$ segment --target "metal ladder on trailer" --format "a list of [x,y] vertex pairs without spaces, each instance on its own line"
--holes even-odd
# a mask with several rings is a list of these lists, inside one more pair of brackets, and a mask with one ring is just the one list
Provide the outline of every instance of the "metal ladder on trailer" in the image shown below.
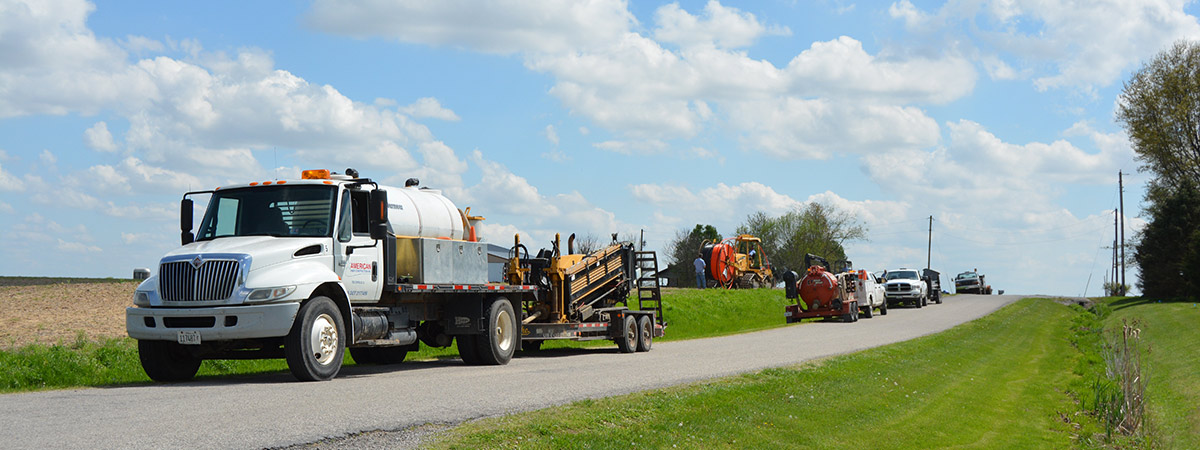
[[661,289],[660,291],[656,251],[635,251],[635,262],[639,271],[637,281],[639,310],[652,310],[656,312],[655,319],[658,325],[666,326],[663,315]]

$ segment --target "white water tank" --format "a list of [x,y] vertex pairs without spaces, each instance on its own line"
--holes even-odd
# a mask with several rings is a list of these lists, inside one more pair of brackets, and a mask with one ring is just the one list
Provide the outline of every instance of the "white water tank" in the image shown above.
[[414,186],[401,188],[385,186],[379,187],[387,191],[388,211],[388,220],[392,233],[399,237],[413,237],[446,238],[461,240],[468,240],[469,234],[466,230],[466,219],[463,213],[447,198],[437,190],[419,188]]

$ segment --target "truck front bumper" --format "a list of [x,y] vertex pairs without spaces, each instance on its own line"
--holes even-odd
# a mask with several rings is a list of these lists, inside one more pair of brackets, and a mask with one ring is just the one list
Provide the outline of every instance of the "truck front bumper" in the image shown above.
[[126,322],[127,332],[131,338],[142,340],[162,340],[177,341],[181,331],[199,332],[201,342],[223,340],[262,338],[285,336],[289,333],[299,308],[299,303],[290,302],[274,304],[196,308],[161,308],[131,307],[126,309]]

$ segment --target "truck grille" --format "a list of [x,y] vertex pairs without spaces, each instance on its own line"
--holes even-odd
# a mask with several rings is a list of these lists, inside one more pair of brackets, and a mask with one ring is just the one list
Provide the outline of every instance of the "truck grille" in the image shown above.
[[228,299],[233,294],[239,271],[239,261],[231,260],[207,260],[198,268],[193,267],[189,261],[168,262],[161,265],[159,274],[160,292],[164,301],[211,301]]
[[896,284],[890,284],[886,286],[886,291],[891,292],[907,292],[911,290],[911,285],[907,283],[898,283]]

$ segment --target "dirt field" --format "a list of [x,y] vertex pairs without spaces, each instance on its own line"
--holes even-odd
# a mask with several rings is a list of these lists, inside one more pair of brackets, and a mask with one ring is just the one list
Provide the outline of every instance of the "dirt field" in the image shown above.
[[80,330],[91,340],[126,336],[124,311],[126,307],[132,306],[132,295],[138,283],[134,281],[119,282],[63,283],[39,285],[4,285],[0,287],[0,350],[36,343],[49,344],[74,342]]

